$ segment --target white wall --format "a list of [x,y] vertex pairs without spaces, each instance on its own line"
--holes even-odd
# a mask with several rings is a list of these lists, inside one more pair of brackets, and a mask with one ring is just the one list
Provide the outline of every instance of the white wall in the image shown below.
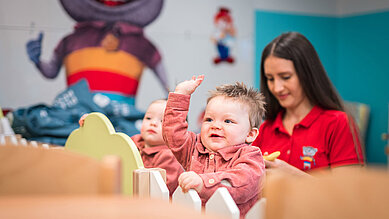
[[[206,77],[203,83],[196,91],[192,97],[192,102],[189,114],[189,123],[191,128],[194,129],[196,124],[196,119],[205,106],[206,99],[208,90],[214,89],[216,85],[238,81],[242,81],[251,86],[253,85],[254,74],[253,70],[254,66],[254,44],[253,40],[254,14],[254,9],[251,4],[251,1],[243,1],[229,0],[219,1],[199,0],[195,1],[185,0],[166,0],[163,10],[158,20],[147,28],[146,32],[160,50],[162,54],[169,73],[170,88],[173,89],[177,83],[191,78],[192,75],[205,74]],[[237,38],[231,52],[236,59],[237,61],[234,65],[222,64],[215,66],[212,61],[217,54],[216,48],[212,43],[210,39],[212,33],[214,29],[213,22],[213,18],[220,6],[226,6],[230,8],[237,31]],[[142,83],[139,90],[138,107],[145,108],[150,101],[160,96],[155,93],[149,92],[148,87],[157,87],[152,85],[157,83],[148,71],[142,80],[148,83]]]
[[277,11],[281,11],[297,13],[313,14],[324,15],[336,15],[337,11],[336,6],[337,0],[270,0],[272,1],[266,0],[253,0],[255,8],[265,10]]
[[389,8],[389,0],[337,0],[337,14],[341,16],[345,16],[353,14],[359,14],[378,11],[388,10]]
[[[260,0],[166,0],[160,16],[155,22],[145,28],[145,32],[149,39],[159,48],[168,72],[170,89],[174,89],[176,83],[188,79],[193,75],[206,74],[206,79],[193,96],[189,117],[190,129],[195,129],[197,116],[205,106],[207,91],[220,84],[241,81],[253,86],[254,72],[254,44],[253,40],[254,16],[255,9],[298,12],[315,14],[338,15],[349,13],[355,13],[366,9],[375,10],[389,5],[389,0],[371,0],[367,3],[363,0]],[[37,37],[39,31],[44,31],[42,59],[46,60],[50,57],[56,45],[64,36],[72,31],[74,22],[64,11],[58,1],[48,0],[16,0],[12,1],[0,0],[0,106],[11,108],[25,107],[40,103],[51,104],[56,95],[66,88],[64,71],[55,79],[49,80],[40,75],[28,58],[25,49],[25,45],[28,40]],[[212,60],[217,54],[215,46],[209,41],[213,30],[213,18],[219,6],[225,6],[230,8],[237,30],[237,36],[236,43],[231,52],[236,58],[237,62],[233,65],[222,64],[217,66],[213,65]],[[150,70],[146,70],[142,78],[138,92],[137,103],[138,108],[145,110],[151,101],[165,96],[161,87]]]
[[12,108],[34,104],[42,102],[51,103],[55,95],[65,87],[65,78],[63,73],[54,80],[47,80],[42,77],[28,59],[25,47],[26,42],[31,38],[35,38],[41,30],[45,32],[42,55],[43,59],[49,58],[57,42],[67,33],[71,30],[73,23],[63,10],[57,1],[43,0],[30,1],[26,0],[20,0],[12,1],[0,0],[0,106]]
[[[206,95],[208,90],[220,84],[241,81],[251,85],[253,80],[253,32],[254,10],[251,1],[243,1],[227,0],[219,1],[199,0],[195,1],[187,0],[166,0],[160,16],[155,22],[145,28],[145,32],[149,39],[159,48],[168,72],[170,89],[174,89],[176,83],[188,79],[193,75],[202,74],[206,75],[205,81],[193,96],[189,119],[192,129],[195,129],[195,123],[197,116],[205,106]],[[36,70],[34,65],[30,62],[26,53],[25,45],[28,40],[37,37],[40,30],[44,32],[42,59],[46,60],[51,56],[54,49],[61,38],[72,31],[74,23],[63,10],[59,1],[47,0],[18,0],[12,1],[0,0],[0,106],[11,108],[25,107],[40,103],[51,104],[57,94],[66,88],[65,77],[63,69],[58,77],[52,80],[46,79]],[[222,64],[218,66],[213,65],[212,60],[217,54],[216,49],[210,39],[213,29],[213,17],[216,13],[219,6],[226,6],[230,8],[238,33],[235,45],[232,49],[232,54],[238,61],[233,65]],[[137,104],[138,108],[145,110],[151,101],[165,96],[162,88],[150,70],[146,70],[141,80],[137,98]]]

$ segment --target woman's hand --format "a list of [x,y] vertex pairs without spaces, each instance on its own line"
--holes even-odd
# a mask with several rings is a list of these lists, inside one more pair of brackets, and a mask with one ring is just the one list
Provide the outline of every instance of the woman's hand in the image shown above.
[[279,159],[276,159],[273,161],[264,160],[266,169],[266,173],[268,174],[275,171],[280,171],[294,175],[303,176],[310,176],[310,175],[303,171],[291,165],[284,161]]

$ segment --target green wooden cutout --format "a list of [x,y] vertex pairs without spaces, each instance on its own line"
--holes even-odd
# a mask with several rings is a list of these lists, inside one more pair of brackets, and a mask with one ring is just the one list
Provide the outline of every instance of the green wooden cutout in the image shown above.
[[121,161],[122,193],[128,195],[132,196],[133,192],[133,171],[136,169],[145,168],[138,150],[135,144],[129,136],[123,133],[116,133],[109,119],[103,113],[91,113],[85,118],[83,126],[73,131],[68,138],[65,145],[65,149],[93,157],[101,160],[104,155],[116,155],[120,157]]

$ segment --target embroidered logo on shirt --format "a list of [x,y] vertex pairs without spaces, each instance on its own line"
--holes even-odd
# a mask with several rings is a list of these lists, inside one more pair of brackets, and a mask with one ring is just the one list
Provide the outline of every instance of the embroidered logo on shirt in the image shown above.
[[314,157],[315,154],[317,153],[318,149],[311,146],[303,146],[303,152],[302,150],[303,156],[300,156],[300,158],[303,162],[303,166],[304,170],[307,170],[311,169],[312,161],[314,165],[316,165]]

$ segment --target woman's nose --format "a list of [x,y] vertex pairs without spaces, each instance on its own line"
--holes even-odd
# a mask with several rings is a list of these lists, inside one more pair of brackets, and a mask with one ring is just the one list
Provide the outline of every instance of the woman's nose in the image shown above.
[[283,82],[280,80],[275,79],[274,82],[274,88],[275,92],[279,92],[283,90],[284,88]]

